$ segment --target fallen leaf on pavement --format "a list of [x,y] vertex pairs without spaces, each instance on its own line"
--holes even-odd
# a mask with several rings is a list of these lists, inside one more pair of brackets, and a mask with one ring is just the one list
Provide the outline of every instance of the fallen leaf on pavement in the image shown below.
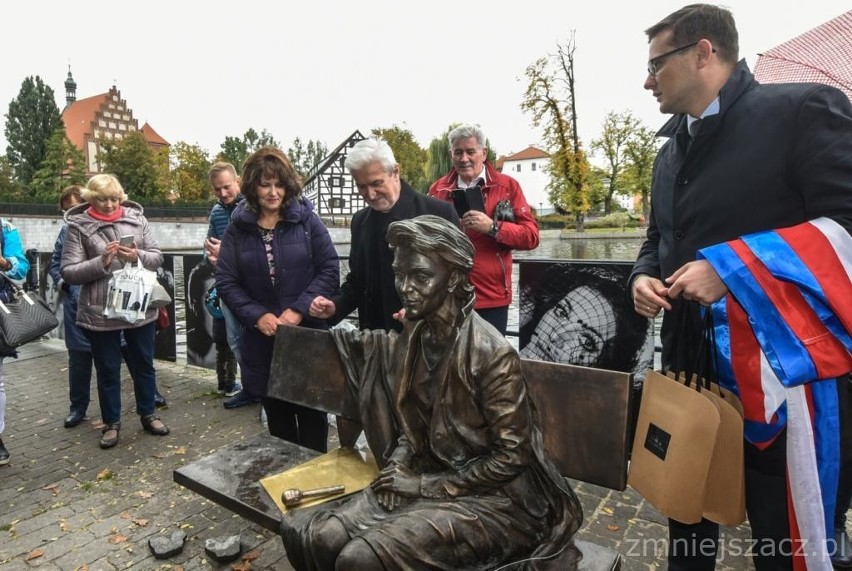
[[120,515],[121,518],[127,520],[131,519],[132,516],[131,515],[129,512],[125,511],[126,512],[122,512]]
[[68,531],[68,527],[67,522],[63,519],[64,520],[60,520],[59,524],[60,530],[64,532]]
[[109,537],[109,543],[113,544],[117,544],[122,543],[128,540],[128,537],[120,534],[116,534]]
[[233,571],[251,571],[251,565],[249,561],[244,560],[239,563],[230,565]]
[[242,555],[241,559],[244,561],[252,561],[258,558],[261,554],[261,550],[255,549]]
[[147,525],[148,524],[148,520],[146,519],[138,518],[133,520],[133,522],[136,526],[143,527]]
[[113,475],[110,469],[106,468],[100,472],[97,476],[96,479],[99,481],[109,478]]
[[25,558],[26,562],[43,556],[44,554],[44,550],[40,549],[36,549],[27,554]]
[[55,496],[57,496],[60,492],[60,488],[58,484],[51,484],[41,489],[49,491]]
[[151,492],[140,491],[136,493],[142,498],[145,499],[149,499],[155,495]]
[[176,449],[175,449],[174,453],[177,455],[184,455],[188,452],[187,451],[186,447],[182,446]]
[[610,524],[611,525],[607,525],[607,529],[610,531],[616,531],[620,529],[619,526]]

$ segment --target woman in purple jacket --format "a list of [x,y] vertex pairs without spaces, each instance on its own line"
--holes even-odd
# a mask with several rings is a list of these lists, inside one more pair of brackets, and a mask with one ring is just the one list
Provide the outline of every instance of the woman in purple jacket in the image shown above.
[[260,398],[268,416],[270,434],[322,452],[327,450],[328,423],[325,413],[266,397],[276,330],[279,325],[293,325],[325,330],[326,322],[309,317],[308,311],[312,299],[319,295],[330,297],[339,287],[339,260],[328,231],[315,212],[311,203],[301,195],[301,181],[286,155],[276,148],[268,147],[257,150],[245,163],[240,190],[246,199],[235,209],[221,243],[216,279],[219,294],[245,328],[240,343],[240,361],[246,398]]

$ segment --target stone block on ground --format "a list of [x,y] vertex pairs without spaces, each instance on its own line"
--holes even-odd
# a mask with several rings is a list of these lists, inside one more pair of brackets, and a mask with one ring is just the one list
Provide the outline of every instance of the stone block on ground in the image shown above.
[[149,547],[156,559],[166,559],[174,556],[180,553],[183,549],[187,537],[185,532],[181,530],[176,530],[168,537],[161,535],[149,539]]
[[207,555],[217,562],[223,564],[231,562],[239,558],[242,550],[241,541],[241,536],[239,534],[224,537],[210,538],[205,541],[205,551]]

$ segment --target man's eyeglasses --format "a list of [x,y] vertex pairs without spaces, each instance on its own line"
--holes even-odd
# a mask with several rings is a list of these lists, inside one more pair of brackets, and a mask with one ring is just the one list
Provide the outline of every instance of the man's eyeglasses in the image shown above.
[[696,42],[683,46],[662,54],[654,58],[650,59],[647,63],[647,70],[650,76],[654,77],[666,59],[673,55],[684,52],[696,46],[700,42],[696,40]]

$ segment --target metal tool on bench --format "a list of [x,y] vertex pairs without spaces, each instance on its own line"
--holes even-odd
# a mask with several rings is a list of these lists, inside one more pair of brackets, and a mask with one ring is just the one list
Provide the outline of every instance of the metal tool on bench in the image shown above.
[[282,502],[286,507],[292,507],[297,505],[304,500],[329,496],[342,493],[345,489],[345,485],[337,485],[333,486],[306,490],[301,490],[297,488],[288,489],[283,491],[281,496]]

